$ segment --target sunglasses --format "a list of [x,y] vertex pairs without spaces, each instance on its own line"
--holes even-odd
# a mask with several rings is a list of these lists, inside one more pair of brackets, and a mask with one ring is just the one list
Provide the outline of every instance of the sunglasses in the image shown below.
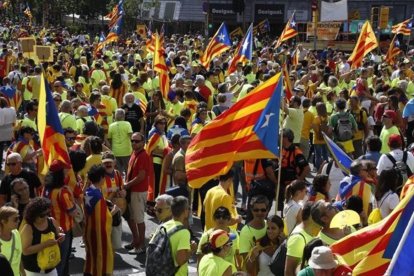
[[14,166],[18,163],[7,163],[7,166]]
[[66,137],[66,139],[70,141],[73,141],[77,138],[75,137]]
[[267,212],[267,209],[265,208],[261,208],[263,209],[253,209],[253,212],[263,212],[261,213]]
[[132,140],[131,138],[131,143],[139,143],[143,141],[144,140]]

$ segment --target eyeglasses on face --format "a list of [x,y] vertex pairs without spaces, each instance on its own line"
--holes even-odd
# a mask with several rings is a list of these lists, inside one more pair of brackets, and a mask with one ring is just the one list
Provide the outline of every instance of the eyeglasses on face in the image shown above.
[[143,141],[144,140],[141,140],[131,139],[131,143],[139,143]]

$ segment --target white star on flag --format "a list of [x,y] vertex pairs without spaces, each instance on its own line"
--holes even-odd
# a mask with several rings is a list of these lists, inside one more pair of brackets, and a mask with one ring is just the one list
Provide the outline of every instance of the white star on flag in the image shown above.
[[91,205],[91,201],[93,197],[94,196],[88,196],[90,195],[86,194],[85,199],[86,205],[90,207],[93,207]]
[[291,22],[291,26],[294,27],[295,27],[296,23],[296,22],[292,20]]
[[265,121],[261,127],[261,128],[265,128],[265,127],[269,126],[270,118],[275,115],[275,113],[271,113],[266,115],[265,116]]
[[245,52],[247,49],[249,45],[249,43],[248,39],[246,39],[243,45],[243,50],[241,51]]
[[224,41],[225,37],[225,36],[222,32],[218,37],[220,41]]

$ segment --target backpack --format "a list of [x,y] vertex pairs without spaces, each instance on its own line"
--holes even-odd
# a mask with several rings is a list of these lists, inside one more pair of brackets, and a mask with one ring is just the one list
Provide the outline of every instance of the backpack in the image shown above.
[[[269,267],[271,271],[274,275],[285,275],[285,266],[287,251],[287,243],[288,239],[285,239],[282,243],[277,249],[273,255],[269,264]],[[297,235],[301,235],[305,242],[305,247],[306,245],[306,238],[300,233],[295,233],[290,236]]]
[[400,191],[402,187],[406,182],[408,178],[412,175],[411,169],[407,166],[406,162],[407,162],[408,155],[407,151],[403,151],[403,159],[399,161],[396,161],[394,157],[389,153],[385,154],[388,158],[393,164],[393,168],[397,170],[398,174],[398,184],[397,191]]
[[366,112],[365,109],[361,108],[359,114],[359,120],[357,120],[357,118],[356,114],[352,113],[352,111],[350,110],[347,112],[352,115],[353,115],[354,118],[357,123],[358,130],[364,130],[365,128],[365,124],[363,122],[363,113]]
[[353,127],[352,122],[348,113],[339,113],[338,115],[338,119],[337,124],[335,130],[336,137],[338,141],[342,141],[342,142],[350,140],[352,140],[353,136]]
[[173,275],[178,271],[179,267],[175,266],[170,241],[170,237],[177,232],[184,229],[184,225],[180,225],[167,232],[166,228],[163,226],[161,226],[147,247],[145,268],[146,266],[146,276],[169,276]]

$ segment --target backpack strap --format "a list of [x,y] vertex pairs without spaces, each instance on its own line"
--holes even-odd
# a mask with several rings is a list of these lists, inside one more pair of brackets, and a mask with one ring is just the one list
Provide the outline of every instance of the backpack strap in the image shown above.
[[[185,229],[183,225],[178,225],[176,226],[172,229],[170,231],[166,231],[168,238],[169,238],[174,234],[179,231]],[[166,229],[163,225],[162,228]]]
[[394,157],[389,153],[386,154],[386,155],[391,162],[392,162],[395,167],[396,165],[396,161]]

